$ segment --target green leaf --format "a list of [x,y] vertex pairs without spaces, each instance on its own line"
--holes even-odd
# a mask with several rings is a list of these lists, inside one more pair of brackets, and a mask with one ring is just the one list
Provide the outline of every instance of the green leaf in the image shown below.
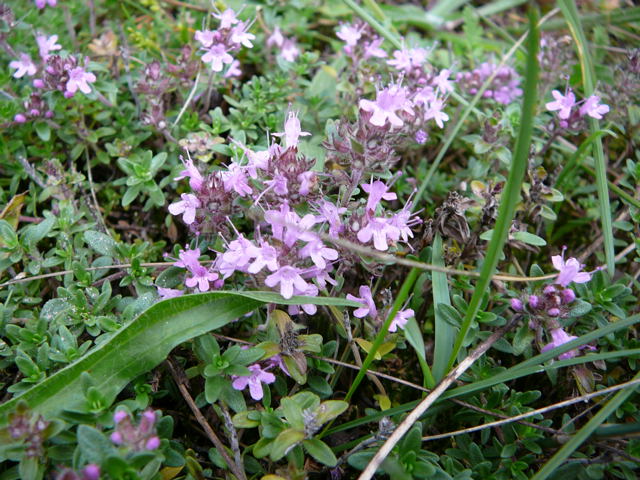
[[312,457],[319,462],[330,467],[337,465],[337,460],[335,456],[331,450],[329,446],[322,441],[315,438],[303,440],[303,446]]
[[544,246],[548,243],[544,239],[534,234],[524,231],[518,231],[511,235],[514,240],[520,241],[527,244],[537,246]]
[[83,456],[88,463],[93,463],[100,464],[110,455],[114,455],[116,452],[112,442],[100,431],[87,425],[79,425],[77,433],[78,445]]
[[290,428],[282,431],[273,442],[270,454],[270,458],[274,461],[281,459],[292,448],[304,439],[304,432]]
[[94,250],[102,255],[113,257],[117,256],[116,247],[116,242],[109,236],[103,233],[90,230],[85,232],[83,236],[86,243]]
[[36,122],[35,125],[35,129],[38,136],[43,142],[47,142],[50,140],[51,136],[51,130],[48,124],[44,122]]
[[[445,318],[442,307],[451,306],[448,282],[446,274],[442,272],[432,271],[432,287],[435,317],[435,335],[434,358],[432,368],[433,375],[436,382],[438,382],[446,375],[449,358],[451,354],[455,340],[456,332],[456,327],[459,327]],[[442,239],[438,232],[434,239],[432,247],[432,263],[436,266],[444,267],[444,262],[442,254]]]
[[64,368],[14,399],[0,405],[0,426],[6,424],[6,415],[15,409],[18,401],[24,401],[33,410],[43,415],[52,417],[60,414],[65,409],[82,409],[85,405],[81,376],[82,372],[90,372],[95,387],[110,401],[133,379],[160,364],[177,345],[208,332],[219,328],[266,303],[277,303],[290,305],[309,304],[358,307],[357,302],[339,298],[307,297],[295,296],[287,300],[274,292],[215,292],[185,296],[158,302],[122,328],[109,339],[90,351],[85,356]]
[[340,400],[329,400],[321,403],[315,410],[316,422],[321,425],[335,418],[344,412],[349,406],[348,402]]

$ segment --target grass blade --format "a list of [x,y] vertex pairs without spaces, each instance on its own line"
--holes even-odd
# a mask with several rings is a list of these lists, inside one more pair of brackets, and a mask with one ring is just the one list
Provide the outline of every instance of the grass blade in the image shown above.
[[[433,372],[434,378],[438,383],[447,373],[448,362],[452,352],[456,336],[456,328],[443,318],[438,309],[438,305],[442,304],[451,305],[449,291],[448,281],[445,273],[433,271],[432,276],[432,281],[433,301],[435,321],[435,344],[434,349]],[[442,255],[442,240],[440,234],[436,234],[432,247],[432,264],[444,267],[444,261]]]
[[[606,174],[606,162],[601,137],[596,135],[593,141],[593,149],[595,164],[596,182],[605,252],[608,273],[612,277],[615,272],[615,257],[612,218]],[[595,75],[587,42],[578,12],[574,0],[559,0],[558,5],[567,22],[576,46],[581,66],[585,98],[593,94],[595,87]],[[592,136],[599,131],[598,120],[589,117],[588,122]]]
[[[566,459],[588,439],[591,435],[630,395],[637,389],[637,385],[635,385],[620,391],[603,407],[575,434],[571,438],[568,442],[564,444],[548,462],[533,476],[531,480],[543,480],[556,471]],[[635,380],[640,378],[640,371],[632,378]]]
[[524,87],[524,98],[521,113],[521,122],[515,144],[513,159],[505,187],[501,197],[498,215],[494,229],[482,266],[479,279],[477,283],[455,343],[449,362],[449,368],[454,364],[468,330],[479,309],[481,301],[491,281],[491,277],[495,271],[514,216],[516,207],[519,202],[522,183],[527,167],[532,136],[535,111],[537,100],[537,89],[539,70],[537,55],[539,43],[539,32],[537,22],[531,19],[529,34],[527,38],[527,60]]

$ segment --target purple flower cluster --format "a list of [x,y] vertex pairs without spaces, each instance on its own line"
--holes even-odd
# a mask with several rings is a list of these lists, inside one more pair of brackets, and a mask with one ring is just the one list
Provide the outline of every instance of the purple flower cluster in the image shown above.
[[[206,269],[199,261],[200,249],[181,251],[176,266],[187,269],[186,286],[201,291],[222,287],[224,281],[237,273],[251,275],[255,283],[276,290],[287,300],[295,295],[315,296],[329,284],[335,285],[334,267],[343,255],[354,255],[327,244],[325,235],[373,246],[377,250],[384,251],[413,237],[412,227],[421,221],[411,214],[409,201],[398,213],[386,212],[381,202],[397,200],[396,194],[389,191],[389,185],[373,178],[360,186],[366,197],[359,200],[349,209],[324,197],[320,192],[322,177],[312,169],[313,161],[298,153],[299,138],[310,134],[302,130],[298,116],[293,112],[289,112],[282,132],[273,135],[280,138],[281,145],[274,143],[265,151],[255,152],[243,145],[237,144],[245,153],[246,161],[231,161],[225,169],[203,175],[190,159],[185,162],[185,168],[176,179],[187,179],[193,193],[183,193],[178,201],[169,206],[169,213],[180,216],[197,235],[220,233],[227,239],[212,265]],[[224,230],[222,226],[231,224],[231,216],[242,212],[241,204],[262,207],[263,214],[256,224],[253,239],[234,230]],[[313,315],[318,308],[314,305],[289,306],[290,314],[305,312]],[[180,295],[180,290],[162,289],[159,293],[165,298]]]
[[370,58],[383,58],[387,57],[387,53],[381,47],[383,39],[375,34],[369,25],[363,22],[358,22],[353,24],[345,23],[340,25],[340,28],[336,31],[336,36],[340,39],[345,42],[343,49],[350,59],[355,63],[366,60]]
[[559,126],[564,129],[572,130],[577,129],[579,124],[586,116],[596,119],[602,119],[605,114],[610,110],[608,105],[600,103],[600,96],[593,95],[581,101],[577,101],[574,92],[569,88],[564,95],[559,90],[553,90],[552,94],[554,101],[546,103],[547,110],[557,112],[557,116],[559,120]]
[[278,56],[288,62],[294,62],[301,52],[295,40],[296,39],[285,37],[277,25],[267,40],[265,45],[270,48],[274,48],[278,50]]
[[203,62],[209,66],[213,72],[221,72],[226,68],[224,78],[241,76],[240,62],[231,55],[242,47],[252,48],[255,35],[248,32],[252,22],[239,20],[235,11],[228,7],[223,13],[211,13],[220,23],[217,30],[200,30],[195,32],[195,39],[200,45],[200,50],[204,52],[201,58]]
[[515,101],[517,97],[521,96],[523,92],[520,87],[520,78],[516,72],[512,67],[506,66],[500,67],[494,63],[484,62],[472,71],[458,73],[457,80],[463,90],[467,91],[470,95],[475,95],[486,80],[495,75],[490,85],[483,93],[483,98],[491,98],[500,104],[507,105]]
[[133,425],[129,414],[123,410],[119,410],[114,413],[115,430],[110,437],[113,443],[119,446],[124,446],[134,451],[153,450],[157,449],[160,445],[160,439],[155,432],[155,424],[157,420],[156,413],[151,410],[146,410],[142,413],[140,421],[137,426]]
[[35,4],[38,9],[44,9],[47,5],[51,7],[53,7],[57,6],[57,0],[35,0]]
[[[547,285],[539,293],[528,295],[524,302],[518,298],[511,299],[510,304],[512,309],[517,312],[525,312],[531,315],[530,326],[536,329],[540,321],[544,321],[549,330],[552,341],[542,348],[543,352],[561,345],[577,338],[568,334],[563,330],[558,322],[559,319],[568,317],[571,309],[570,305],[576,300],[576,294],[571,288],[567,288],[570,283],[585,283],[591,280],[593,272],[586,272],[582,271],[584,267],[578,260],[572,257],[565,261],[564,254],[567,247],[563,247],[562,255],[551,256],[554,267],[559,273],[552,285]],[[571,358],[578,354],[575,350],[560,355],[559,359]]]

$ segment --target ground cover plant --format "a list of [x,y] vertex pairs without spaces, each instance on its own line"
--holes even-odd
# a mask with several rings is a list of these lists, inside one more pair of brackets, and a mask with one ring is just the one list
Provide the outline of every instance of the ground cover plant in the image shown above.
[[640,269],[640,149],[640,8],[624,2],[445,1],[403,2],[364,0],[224,1],[186,0],[19,0],[0,2],[0,47],[3,65],[0,102],[0,479],[372,479],[636,479],[640,471],[638,292]]

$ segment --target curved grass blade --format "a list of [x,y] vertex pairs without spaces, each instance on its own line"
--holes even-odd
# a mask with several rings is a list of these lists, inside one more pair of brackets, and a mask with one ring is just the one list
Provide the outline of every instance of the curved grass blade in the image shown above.
[[[603,407],[575,434],[571,438],[568,442],[564,444],[548,462],[533,476],[531,480],[543,480],[547,478],[558,469],[565,460],[588,439],[591,435],[616,410],[638,387],[635,385],[620,391]],[[632,378],[635,380],[640,378],[640,371]]]
[[0,426],[6,422],[6,415],[14,409],[19,401],[24,401],[32,409],[45,416],[54,416],[64,410],[83,408],[85,402],[81,377],[83,372],[89,373],[95,387],[108,401],[112,401],[117,395],[132,379],[152,369],[162,362],[177,345],[208,332],[219,328],[266,303],[331,305],[338,306],[360,306],[357,302],[336,298],[296,297],[286,300],[278,294],[270,292],[212,292],[202,294],[188,295],[159,302],[148,309],[128,324],[123,327],[108,340],[90,351],[83,357],[62,369],[29,390],[0,406]]
[[537,89],[539,70],[537,55],[539,44],[539,34],[537,18],[530,21],[530,28],[527,40],[527,59],[524,88],[524,98],[520,117],[521,121],[514,148],[514,156],[504,190],[502,194],[497,218],[492,237],[482,264],[480,275],[457,337],[448,363],[450,367],[454,364],[468,330],[479,309],[481,301],[489,285],[496,268],[514,216],[516,207],[519,202],[522,183],[527,168],[533,128],[537,98]]
[[[452,352],[456,336],[456,328],[444,318],[438,309],[438,305],[442,304],[451,305],[447,276],[442,272],[433,271],[432,274],[432,281],[433,301],[435,320],[435,344],[434,349],[433,372],[434,377],[437,382],[441,381],[447,373],[448,362]],[[444,267],[444,262],[442,254],[442,240],[439,232],[434,239],[432,247],[432,264],[439,266]]]
[[[603,236],[608,273],[612,277],[615,272],[615,257],[612,218],[606,172],[606,162],[601,137],[595,136],[593,143],[593,149],[595,164],[596,182],[601,220],[601,225]],[[593,94],[595,87],[595,75],[587,42],[575,2],[571,0],[559,0],[558,4],[567,22],[576,46],[581,66],[585,98]],[[588,122],[592,135],[599,131],[598,120],[589,117]]]

